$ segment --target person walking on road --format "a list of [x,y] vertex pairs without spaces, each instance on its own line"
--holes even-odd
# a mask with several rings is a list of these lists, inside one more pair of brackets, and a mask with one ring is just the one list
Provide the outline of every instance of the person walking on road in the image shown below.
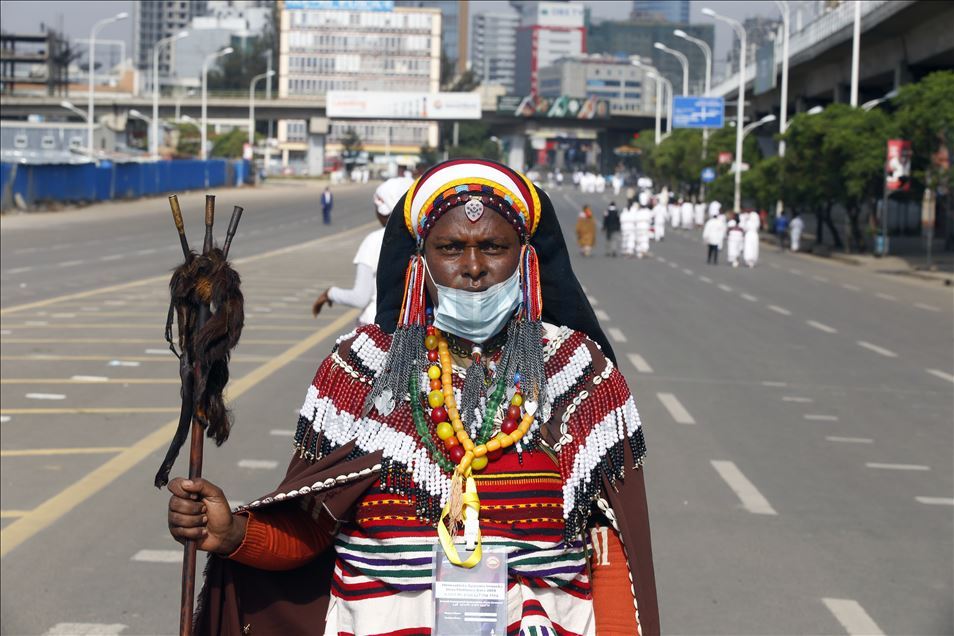
[[638,201],[632,201],[630,205],[624,209],[620,215],[622,254],[628,258],[632,258],[635,254],[637,238],[637,217]]
[[667,207],[661,196],[656,199],[653,209],[653,235],[655,241],[663,241],[665,237],[667,216]]
[[687,230],[693,229],[694,219],[694,207],[689,199],[683,199],[681,205],[681,225],[682,229]]
[[706,218],[707,205],[702,201],[700,200],[693,205],[694,215],[693,221],[695,228],[703,228]]
[[648,194],[646,204],[641,202],[636,208],[636,212],[634,217],[635,227],[635,249],[637,258],[641,259],[649,255],[650,245],[650,236],[653,214],[651,210],[648,206]]
[[798,252],[800,248],[800,239],[804,229],[804,222],[800,215],[796,212],[789,225],[790,243],[790,250],[793,252]]
[[323,292],[312,305],[313,316],[317,317],[325,304],[329,306],[338,303],[363,309],[357,320],[359,326],[373,323],[376,313],[376,299],[377,295],[376,278],[379,256],[388,219],[393,209],[413,183],[413,179],[402,177],[388,179],[378,187],[373,198],[376,217],[382,227],[368,234],[361,243],[354,258],[353,262],[356,267],[354,284],[351,290],[333,286]]
[[321,196],[321,202],[323,222],[326,226],[331,224],[331,214],[333,206],[333,196],[328,186],[326,186]]
[[728,221],[727,237],[726,244],[726,257],[729,264],[736,269],[739,266],[739,262],[743,247],[744,239],[744,232],[739,226],[738,221],[734,219]]
[[785,243],[788,233],[789,222],[787,217],[784,212],[783,212],[776,216],[774,224],[774,230],[779,242],[779,250],[784,251],[785,247]]
[[603,228],[606,240],[606,255],[616,257],[619,251],[620,233],[621,229],[620,224],[620,214],[614,200],[612,201],[604,213],[603,224]]
[[576,229],[577,240],[582,256],[587,257],[591,256],[592,250],[595,244],[597,229],[595,220],[591,208],[586,204],[578,217]]
[[759,241],[760,217],[757,211],[753,210],[744,214],[742,218],[741,224],[745,233],[744,238],[743,259],[747,267],[751,268],[755,266],[759,257]]
[[703,231],[703,240],[707,246],[707,264],[718,265],[718,255],[725,237],[726,229],[726,225],[724,216],[720,214],[709,219],[704,226]]

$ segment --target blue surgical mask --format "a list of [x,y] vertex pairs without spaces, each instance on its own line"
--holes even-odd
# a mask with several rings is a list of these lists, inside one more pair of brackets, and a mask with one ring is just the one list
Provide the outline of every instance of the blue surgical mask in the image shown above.
[[474,292],[443,286],[432,280],[437,290],[437,305],[434,310],[434,326],[438,329],[455,335],[475,343],[483,343],[503,329],[519,305],[521,296],[520,290],[519,271],[515,270],[511,277],[482,291]]

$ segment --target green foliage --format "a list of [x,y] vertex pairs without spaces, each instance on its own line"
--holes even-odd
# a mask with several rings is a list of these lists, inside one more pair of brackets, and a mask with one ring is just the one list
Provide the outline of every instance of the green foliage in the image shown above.
[[458,145],[447,148],[449,158],[457,158],[466,157],[487,159],[497,161],[501,160],[500,144],[491,138],[489,126],[478,121],[461,121],[458,128]]
[[187,123],[178,123],[174,124],[178,131],[178,140],[176,148],[176,155],[180,157],[195,157],[199,155],[200,141],[200,130],[197,126]]
[[236,128],[227,133],[218,136],[212,140],[213,144],[211,149],[210,156],[214,157],[241,158],[243,155],[244,144],[248,142],[248,134],[246,130]]
[[233,53],[217,59],[217,66],[209,70],[208,81],[209,90],[239,90],[247,92],[252,78],[267,71],[267,51],[272,50],[272,67],[277,73],[270,79],[262,79],[257,88],[264,88],[264,82],[272,82],[273,89],[277,89],[278,53],[278,39],[273,25],[278,24],[278,3],[274,3],[272,20],[268,20],[260,36],[248,38],[233,38]]
[[358,134],[352,126],[345,130],[345,134],[341,141],[342,146],[346,157],[353,158],[355,155],[363,150],[363,142]]
[[954,142],[954,71],[945,70],[933,73],[923,78],[920,82],[903,86],[892,104],[897,108],[894,117],[898,127],[899,137],[912,141],[912,174],[916,188],[944,186],[954,188],[954,173],[949,167],[945,170],[932,169],[931,158],[943,145],[947,147],[949,157],[954,156],[952,149]]

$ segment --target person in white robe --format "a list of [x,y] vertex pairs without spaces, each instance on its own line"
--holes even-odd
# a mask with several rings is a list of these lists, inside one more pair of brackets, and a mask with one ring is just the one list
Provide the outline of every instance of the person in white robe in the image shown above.
[[636,206],[636,213],[634,218],[635,226],[635,249],[637,258],[641,259],[648,255],[650,247],[650,230],[653,217],[652,212],[649,207],[642,205]]
[[667,214],[668,216],[667,207],[660,196],[653,209],[653,224],[654,238],[656,241],[660,241],[664,240],[666,229]]
[[682,229],[689,230],[693,229],[694,217],[694,206],[690,201],[686,200],[681,204],[681,225]]
[[621,251],[625,257],[630,258],[634,257],[636,246],[636,227],[638,203],[634,203],[624,208],[620,215]]
[[700,201],[694,204],[694,224],[696,228],[702,227],[706,221],[706,215],[707,207],[705,203]]
[[744,232],[737,221],[734,219],[728,222],[726,249],[726,254],[727,260],[732,267],[738,267],[744,241]]
[[681,223],[681,202],[670,200],[668,207],[668,214],[672,230],[675,230],[679,228]]
[[718,254],[722,247],[726,232],[726,225],[724,215],[719,215],[709,219],[705,224],[703,228],[703,241],[707,246],[707,264],[718,265]]
[[743,217],[744,219],[742,223],[745,234],[744,236],[743,259],[747,267],[751,268],[755,266],[759,257],[759,239],[760,217],[756,211],[751,211]]
[[796,213],[789,225],[790,243],[790,248],[792,252],[798,252],[800,245],[800,238],[804,230],[804,222],[800,215]]

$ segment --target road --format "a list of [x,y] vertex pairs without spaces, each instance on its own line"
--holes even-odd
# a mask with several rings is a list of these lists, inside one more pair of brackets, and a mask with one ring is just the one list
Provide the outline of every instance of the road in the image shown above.
[[[637,398],[648,442],[647,478],[662,618],[667,634],[954,634],[952,555],[954,488],[954,362],[952,356],[953,305],[951,291],[763,247],[761,261],[754,270],[706,266],[699,232],[668,232],[651,259],[639,261],[574,255],[576,268]],[[174,358],[162,352],[166,273],[175,263],[178,250],[163,200],[85,210],[2,220],[2,314],[2,602],[2,634],[170,634],[176,631],[180,551],[164,527],[165,495],[151,486],[178,404]],[[313,320],[307,310],[313,297],[330,283],[349,283],[351,257],[363,233],[370,229],[370,186],[351,186],[338,192],[335,225],[325,229],[317,220],[315,186],[274,184],[258,190],[220,193],[220,218],[235,200],[249,208],[233,249],[245,288],[248,326],[235,356],[230,394],[237,421],[232,441],[207,451],[205,471],[236,502],[265,493],[280,479],[304,389],[337,335],[350,329],[356,312],[335,307]],[[568,238],[583,201],[601,209],[610,198],[563,189],[552,193]],[[183,198],[197,242],[201,196]]]

